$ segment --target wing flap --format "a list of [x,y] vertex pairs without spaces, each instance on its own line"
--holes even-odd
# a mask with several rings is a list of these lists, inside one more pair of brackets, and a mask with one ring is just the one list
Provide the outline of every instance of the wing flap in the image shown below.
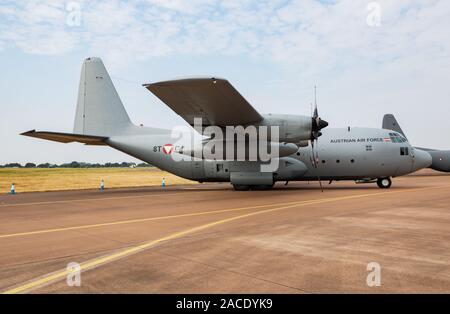
[[203,125],[230,126],[251,124],[262,120],[262,117],[227,80],[214,78],[190,78],[186,79],[160,82],[151,84],[144,84],[144,86],[192,126],[194,123],[194,118],[199,117],[203,118]]
[[64,143],[68,143],[75,142],[83,143],[87,145],[107,145],[103,142],[108,138],[106,137],[93,136],[76,134],[66,133],[51,132],[31,130],[27,132],[22,133],[21,135],[26,136]]

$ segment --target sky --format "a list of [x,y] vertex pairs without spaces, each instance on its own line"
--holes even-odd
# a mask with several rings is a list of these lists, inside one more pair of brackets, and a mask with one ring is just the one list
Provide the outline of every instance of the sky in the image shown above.
[[450,85],[450,0],[385,0],[375,1],[353,0],[305,0],[299,1],[277,0],[190,0],[70,1],[56,0],[42,1],[30,0],[16,1],[0,0],[0,164],[11,162],[60,163],[74,161],[98,162],[137,161],[131,157],[107,147],[91,147],[76,143],[63,144],[24,137],[18,134],[32,129],[62,132],[72,132],[80,70],[84,59],[91,56],[101,57],[134,124],[169,128],[187,124],[141,84],[182,77],[203,75],[225,77],[260,113],[310,114],[316,84],[320,115],[330,123],[330,127],[380,127],[384,113],[394,113],[414,146],[450,149]]

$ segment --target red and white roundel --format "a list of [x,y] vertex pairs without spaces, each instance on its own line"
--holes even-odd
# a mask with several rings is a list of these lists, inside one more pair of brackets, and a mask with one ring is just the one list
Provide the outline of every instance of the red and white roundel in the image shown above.
[[172,154],[172,153],[174,150],[174,146],[171,144],[166,144],[162,146],[164,154],[168,155]]

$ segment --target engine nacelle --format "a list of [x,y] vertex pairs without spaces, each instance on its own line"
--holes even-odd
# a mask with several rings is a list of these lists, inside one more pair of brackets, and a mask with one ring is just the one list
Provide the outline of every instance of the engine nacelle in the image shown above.
[[[303,141],[307,141],[311,139],[312,127],[312,120],[310,116],[293,115],[271,114],[263,115],[264,119],[257,125],[262,126],[279,126],[279,142],[298,143]],[[272,138],[272,134],[271,136],[271,140],[277,140]]]

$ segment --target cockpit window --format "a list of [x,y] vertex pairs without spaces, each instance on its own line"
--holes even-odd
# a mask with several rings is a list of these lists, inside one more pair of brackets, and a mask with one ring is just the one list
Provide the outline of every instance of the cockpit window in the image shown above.
[[392,143],[402,143],[407,142],[406,138],[405,138],[401,135],[397,133],[389,133],[390,138]]

